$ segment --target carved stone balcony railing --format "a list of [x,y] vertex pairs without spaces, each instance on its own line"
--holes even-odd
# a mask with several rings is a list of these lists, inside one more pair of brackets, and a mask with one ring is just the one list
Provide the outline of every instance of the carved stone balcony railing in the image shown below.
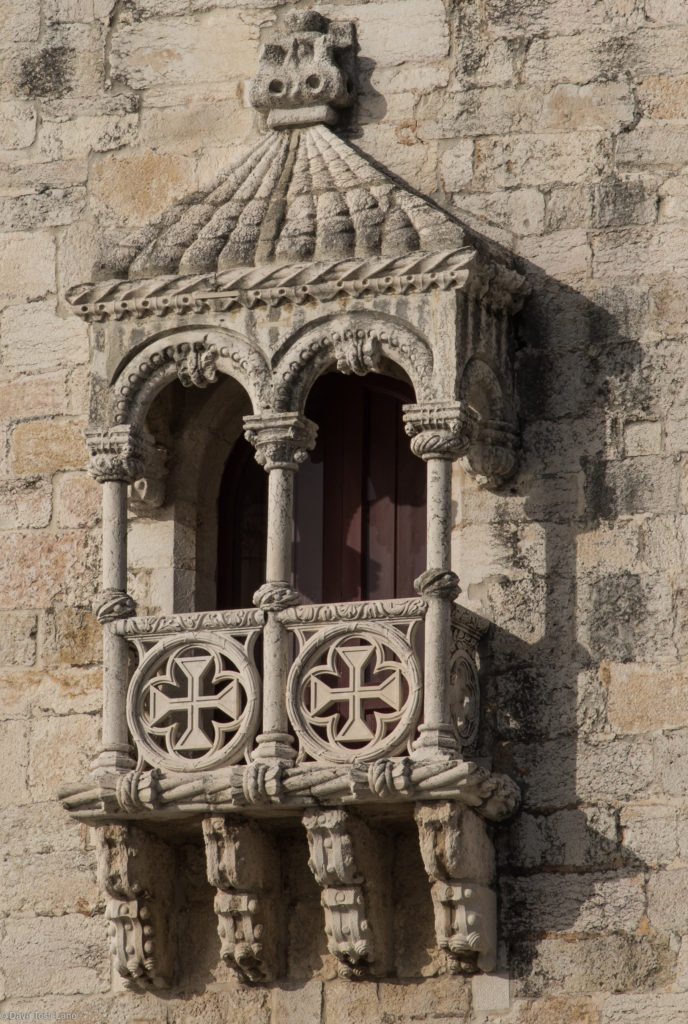
[[[139,760],[135,771],[101,776],[62,794],[67,808],[90,821],[137,816],[183,817],[242,809],[243,814],[272,803],[296,810],[325,801],[332,805],[427,799],[459,799],[490,818],[501,818],[513,808],[518,795],[512,783],[459,758],[415,760],[414,753],[423,701],[422,644],[427,601],[417,598],[344,604],[292,606],[277,613],[290,638],[284,690],[290,728],[296,741],[297,757],[294,765],[256,758],[256,737],[260,726],[262,698],[262,634],[267,614],[257,608],[116,620],[109,628],[129,641],[138,658],[126,694],[127,721]],[[452,615],[451,674],[451,713],[459,744],[470,745],[477,729],[479,708],[475,648],[484,627],[478,617],[454,604]]]

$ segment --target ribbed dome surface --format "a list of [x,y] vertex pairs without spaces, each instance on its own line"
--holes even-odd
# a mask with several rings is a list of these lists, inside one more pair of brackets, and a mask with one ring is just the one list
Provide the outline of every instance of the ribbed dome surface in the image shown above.
[[283,132],[271,132],[206,191],[188,196],[117,250],[109,253],[97,272],[98,278],[127,277],[132,280],[167,274],[189,275],[223,271],[238,267],[378,256],[395,256],[460,247],[466,243],[462,227],[447,214],[396,183],[323,125]]

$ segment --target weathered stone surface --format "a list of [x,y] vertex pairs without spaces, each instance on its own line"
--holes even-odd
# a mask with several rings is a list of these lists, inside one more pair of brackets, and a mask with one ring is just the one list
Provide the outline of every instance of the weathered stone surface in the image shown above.
[[632,875],[624,879],[611,872],[603,874],[538,875],[517,880],[505,879],[502,889],[504,902],[502,909],[503,920],[513,929],[524,935],[543,935],[554,932],[597,933],[612,929],[633,932],[640,926],[645,907],[644,885],[642,875]]
[[82,325],[73,320],[63,320],[55,315],[54,306],[48,303],[33,303],[25,306],[8,306],[0,316],[0,348],[4,369],[11,373],[63,369],[86,360],[88,352],[87,337]]
[[35,478],[16,482],[0,483],[0,530],[46,527],[50,521],[52,510],[52,490],[48,481]]
[[57,534],[0,534],[0,558],[9,569],[0,586],[0,608],[5,609],[47,607],[60,600],[85,603],[91,600],[97,588],[98,565],[94,563],[95,547],[89,537],[74,531]]
[[34,721],[31,727],[29,781],[31,789],[31,796],[34,801],[54,801],[58,789],[68,781],[84,776],[88,772],[90,761],[96,756],[99,740],[99,721],[91,715],[77,714],[61,714]]
[[30,666],[34,664],[36,652],[37,617],[34,613],[18,612],[7,612],[0,615],[0,665],[15,665]]
[[58,526],[68,528],[87,528],[97,526],[101,518],[102,494],[101,486],[92,478],[84,473],[61,473],[54,480],[55,521]]
[[59,996],[80,993],[88,994],[106,991],[109,984],[109,967],[102,937],[104,925],[101,917],[89,918],[77,913],[54,917],[39,916],[17,918],[6,923],[4,939],[0,945],[7,982],[7,997],[14,1000],[32,997]]
[[604,1004],[602,1011],[602,1024],[645,1024],[650,1020],[655,1024],[681,1024],[685,1018],[685,995],[670,993],[646,993],[640,994],[611,996]]
[[679,852],[679,835],[676,809],[665,805],[630,805],[622,808],[620,815],[620,824],[623,834],[624,846],[632,857],[652,866],[668,864],[675,860]]
[[48,474],[65,469],[80,469],[86,464],[87,456],[83,439],[83,424],[78,422],[43,419],[18,424],[13,431],[11,443],[11,463],[15,473],[19,476],[27,476],[33,474]]
[[688,710],[685,706],[684,698],[688,684],[684,665],[662,666],[637,663],[621,664],[609,663],[606,678],[609,691],[608,706],[609,720],[612,727],[619,732],[647,732],[661,729],[688,726]]
[[0,236],[0,293],[7,302],[15,302],[34,301],[55,290],[55,240],[47,233],[35,232],[33,233],[7,233]]

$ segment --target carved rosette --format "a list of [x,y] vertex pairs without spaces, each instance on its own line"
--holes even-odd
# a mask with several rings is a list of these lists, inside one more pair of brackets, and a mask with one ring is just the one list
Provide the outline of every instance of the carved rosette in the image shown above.
[[218,354],[216,348],[205,340],[191,343],[184,342],[175,347],[173,351],[173,356],[177,369],[177,375],[180,382],[185,388],[193,387],[204,388],[217,380],[217,372],[216,363]]
[[85,433],[89,454],[89,473],[100,483],[115,481],[131,483],[143,476],[147,453],[148,443],[145,437],[131,425],[119,425],[105,429],[89,429]]
[[263,415],[243,417],[246,440],[253,445],[256,451],[256,461],[267,471],[277,469],[296,470],[299,464],[305,461],[315,445],[317,433],[317,425],[298,413],[267,413]]
[[449,970],[453,973],[471,974],[494,969],[496,961],[496,898],[494,890],[494,850],[483,819],[470,808],[454,803],[418,803],[415,810],[423,862],[430,881],[435,915],[437,945],[446,952]]
[[243,980],[254,983],[268,982],[279,973],[279,912],[278,901],[279,857],[273,840],[255,824],[244,822],[231,824],[225,817],[215,816],[204,819],[203,824],[208,880],[217,890],[214,906],[218,919],[218,931],[221,941],[221,955],[226,962],[235,968]]
[[454,461],[467,452],[474,436],[477,417],[473,410],[464,403],[456,401],[438,401],[438,402],[404,406],[403,418],[407,435],[411,438],[411,447],[414,454],[425,460],[439,458]]
[[105,914],[110,938],[110,948],[115,969],[128,987],[143,986],[166,987],[172,981],[173,957],[169,917],[174,869],[172,856],[166,845],[134,827],[123,825],[106,825],[96,829],[98,878],[108,897]]

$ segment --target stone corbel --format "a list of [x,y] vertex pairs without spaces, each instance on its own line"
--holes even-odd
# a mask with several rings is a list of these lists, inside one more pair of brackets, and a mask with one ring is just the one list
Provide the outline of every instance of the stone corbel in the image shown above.
[[406,433],[411,439],[411,448],[414,454],[426,461],[439,458],[453,461],[466,453],[474,437],[475,430],[476,414],[465,402],[448,400],[421,404],[411,404],[404,406],[403,419]]
[[147,452],[149,445],[143,434],[133,426],[124,424],[104,429],[98,428],[86,429],[85,436],[89,452],[89,473],[100,483],[117,482],[130,483],[143,476]]
[[133,826],[111,824],[96,827],[98,879],[108,898],[105,914],[108,925],[114,967],[127,987],[167,987],[173,980],[173,951],[170,918],[172,906],[174,867],[172,854],[165,844]]
[[518,465],[518,450],[519,440],[517,432],[510,423],[500,420],[483,420],[478,421],[473,442],[461,462],[462,467],[481,487],[496,488],[502,485],[513,476]]
[[144,515],[154,509],[160,508],[165,502],[165,485],[168,473],[167,466],[168,451],[163,445],[157,445],[152,437],[146,437],[145,460],[142,476],[133,481],[129,489],[129,508],[136,513]]
[[203,824],[208,880],[217,890],[214,906],[218,919],[218,931],[221,941],[221,955],[225,961],[236,969],[243,980],[254,983],[268,982],[280,975],[280,963],[279,856],[273,840],[257,824],[246,822],[233,824],[224,816],[204,818]]
[[446,952],[449,968],[452,973],[474,974],[480,971],[491,972],[496,964],[496,896],[493,888],[495,873],[494,849],[484,819],[462,803],[416,803],[415,814],[424,866],[430,879],[438,946]]
[[380,873],[382,862],[373,833],[359,818],[342,809],[306,811],[303,821],[307,834],[310,855],[309,866],[321,890],[321,902],[324,912],[329,951],[337,958],[339,975],[349,978],[363,978],[369,971],[382,975],[386,971],[390,945]]

